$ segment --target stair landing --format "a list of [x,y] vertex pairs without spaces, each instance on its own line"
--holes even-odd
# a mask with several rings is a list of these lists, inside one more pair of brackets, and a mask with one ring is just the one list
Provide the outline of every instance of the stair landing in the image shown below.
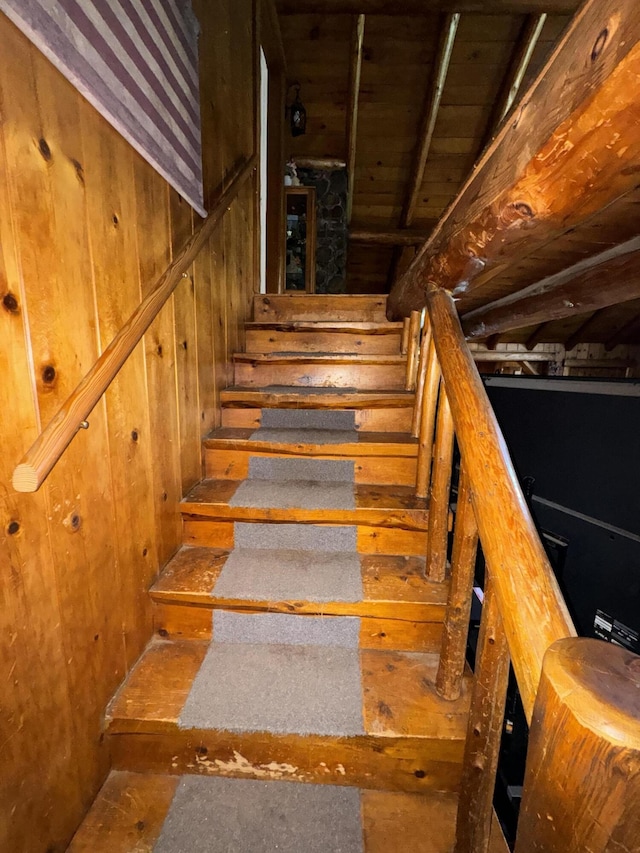
[[[68,853],[146,853],[152,851],[158,840],[181,777],[166,775],[151,775],[114,771],[109,777],[68,849]],[[364,853],[394,853],[399,850],[415,853],[451,853],[454,842],[457,795],[452,793],[411,794],[396,792],[361,790],[359,794],[361,822]],[[497,821],[494,816],[489,853],[509,853]],[[212,846],[215,841],[215,827],[211,827]],[[215,853],[217,847],[211,846],[207,853]],[[328,847],[326,853],[333,853]]]

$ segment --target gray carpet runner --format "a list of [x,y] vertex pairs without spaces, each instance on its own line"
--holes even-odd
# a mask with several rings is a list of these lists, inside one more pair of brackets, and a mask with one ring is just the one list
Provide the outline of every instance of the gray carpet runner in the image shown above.
[[364,849],[360,812],[360,791],[355,788],[285,782],[186,776],[181,780],[168,813],[159,839],[154,848],[154,853],[262,853],[362,853]]
[[229,502],[230,506],[254,508],[346,509],[355,509],[354,476],[354,462],[345,460],[325,460],[298,458],[287,459],[266,457],[250,457],[248,478],[242,482]]
[[274,409],[263,409],[261,420],[261,428],[286,429],[341,430],[354,431],[356,426],[354,410],[292,409]]
[[357,617],[311,617],[286,614],[243,614],[215,611],[213,621],[213,638],[178,720],[179,727],[247,732],[260,731],[282,734],[349,736],[363,734],[362,694],[358,645],[360,621]]

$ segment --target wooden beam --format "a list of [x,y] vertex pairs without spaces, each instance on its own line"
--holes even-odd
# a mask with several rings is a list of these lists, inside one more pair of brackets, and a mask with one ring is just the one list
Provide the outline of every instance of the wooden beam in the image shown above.
[[347,164],[346,160],[338,158],[309,156],[296,155],[294,159],[297,166],[305,168],[324,170],[337,170],[347,168]]
[[359,14],[353,20],[350,56],[349,89],[349,96],[346,119],[347,123],[346,131],[347,145],[347,166],[348,188],[346,214],[348,223],[350,223],[352,214],[355,177],[355,165],[356,153],[359,95],[362,63],[363,43],[365,24],[365,14]]
[[640,6],[633,0],[587,0],[528,92],[522,98],[514,120],[503,125],[413,263],[391,293],[388,302],[388,317],[396,319],[423,303],[422,292],[428,281],[453,291],[463,309],[465,297],[474,292],[474,279],[483,271],[499,268],[503,276],[517,263],[636,188],[637,174],[628,165],[640,162]]
[[379,245],[398,246],[414,246],[421,245],[427,238],[429,232],[405,229],[389,230],[383,230],[366,229],[362,227],[350,229],[349,236],[350,242],[367,243]]
[[278,15],[274,0],[260,0],[260,44],[265,54],[265,58],[271,74],[277,70],[286,74],[286,61]]
[[533,350],[541,340],[545,333],[549,324],[547,323],[540,323],[533,332],[530,336],[525,343],[527,350]]
[[605,350],[610,351],[620,344],[624,342],[636,331],[640,332],[640,313],[639,313],[626,323],[605,342]]
[[495,351],[499,342],[500,338],[500,334],[493,334],[487,339],[486,344],[487,350]]
[[549,277],[517,293],[464,315],[462,323],[467,338],[471,340],[528,326],[538,323],[561,319],[576,314],[583,314],[640,297],[640,237],[634,239],[576,264],[564,271]]
[[556,355],[551,353],[535,353],[519,351],[502,351],[478,350],[472,349],[471,353],[475,362],[489,363],[518,362],[538,362],[542,363],[556,360]]
[[408,16],[455,12],[494,15],[501,14],[527,14],[545,12],[556,14],[573,14],[579,6],[579,0],[404,0],[400,3],[395,0],[277,0],[278,12],[283,15],[296,14],[312,14],[321,15],[334,14],[401,15]]
[[587,340],[586,336],[593,327],[599,320],[602,314],[605,309],[598,309],[588,316],[572,334],[565,340],[565,347],[566,351],[573,350],[576,345]]
[[547,19],[547,13],[542,13],[528,15],[524,23],[513,52],[508,70],[502,83],[501,88],[490,117],[481,150],[489,143],[513,106],[518,95],[538,41]]
[[460,18],[460,14],[457,12],[447,15],[440,34],[438,53],[433,68],[431,84],[424,104],[416,148],[414,152],[413,161],[406,197],[400,219],[400,227],[405,228],[412,224],[415,214],[434,131]]

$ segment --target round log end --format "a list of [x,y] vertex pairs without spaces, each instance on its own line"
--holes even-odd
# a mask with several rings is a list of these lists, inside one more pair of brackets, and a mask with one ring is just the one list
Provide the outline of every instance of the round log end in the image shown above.
[[31,493],[37,491],[39,484],[37,472],[33,466],[29,464],[21,463],[15,468],[12,479],[12,483],[14,490],[18,492]]

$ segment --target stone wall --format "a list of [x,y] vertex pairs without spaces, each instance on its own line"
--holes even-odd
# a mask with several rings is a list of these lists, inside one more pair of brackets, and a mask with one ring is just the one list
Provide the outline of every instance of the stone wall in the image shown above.
[[346,268],[348,229],[346,214],[347,196],[347,169],[325,170],[298,168],[297,173],[302,185],[316,187],[316,280],[315,293],[344,293],[346,289]]

